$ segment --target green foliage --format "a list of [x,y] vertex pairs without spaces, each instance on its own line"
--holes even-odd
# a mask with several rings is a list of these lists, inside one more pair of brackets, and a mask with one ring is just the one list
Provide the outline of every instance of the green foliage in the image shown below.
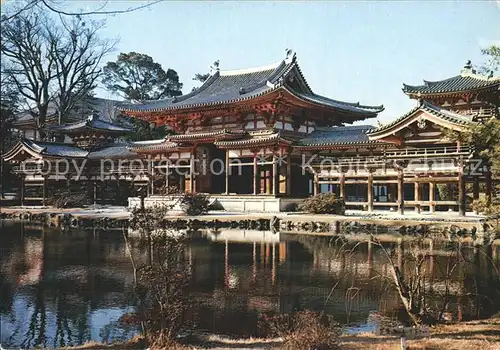
[[465,131],[459,133],[445,129],[445,136],[452,141],[457,141],[474,147],[477,156],[483,159],[491,168],[493,176],[500,176],[500,119],[492,118],[485,122],[474,125]]
[[455,186],[456,188],[456,184],[441,183],[437,183],[436,186],[439,198],[439,200],[445,201],[451,199],[454,189]]
[[[161,195],[168,195],[179,194],[179,190],[177,186],[168,186],[164,185],[155,190],[155,193]],[[160,181],[164,182],[164,179],[163,174],[160,179]]]
[[57,208],[80,208],[85,206],[91,204],[91,201],[87,194],[88,193],[74,193],[70,191],[66,190],[60,190],[62,191],[57,191],[50,197],[46,201],[47,205],[53,206]]
[[496,73],[500,71],[500,46],[496,45],[492,45],[492,46],[482,49],[481,52],[483,55],[488,56],[487,60],[483,65],[479,67],[479,71],[484,74]]
[[337,197],[335,193],[328,192],[326,193],[321,193],[315,196],[307,198],[306,200],[299,205],[299,210],[317,214],[332,214],[345,215],[345,203],[343,199]]
[[341,336],[341,330],[338,324],[332,316],[310,310],[306,310],[291,314],[279,315],[270,317],[264,316],[260,321],[260,328],[266,331],[268,336],[273,336],[283,338],[282,348],[287,349],[302,350],[319,349],[323,350],[339,348],[338,338]]
[[486,198],[482,198],[475,200],[472,202],[472,206],[473,210],[479,213],[490,216],[495,216],[500,215],[500,199],[496,197],[493,197],[491,203],[488,203],[488,201]]
[[[443,129],[445,136],[450,140],[455,141],[472,146],[475,151],[475,156],[483,160],[483,166],[487,167],[490,169],[493,179],[500,177],[500,120],[493,117],[485,122],[474,125],[467,130],[460,133]],[[481,211],[486,213],[496,209],[493,207],[487,210],[483,209]],[[496,195],[498,201],[498,191]]]
[[180,199],[180,205],[183,210],[186,214],[191,216],[196,215],[200,215],[204,214],[208,211],[209,203],[208,196],[204,194],[194,193],[188,193],[182,195]]
[[[211,74],[212,73],[207,73],[203,74],[201,73],[196,73],[194,77],[193,76],[193,80],[203,83],[210,78]],[[210,68],[212,70],[218,70],[219,68],[219,60],[216,60]],[[194,91],[197,89],[196,87],[191,90]]]
[[172,69],[164,70],[160,64],[153,61],[152,57],[145,54],[134,52],[129,53],[120,53],[116,62],[108,62],[103,69],[103,83],[108,90],[120,94],[128,100],[146,101],[147,100],[155,100],[168,97],[178,96],[182,94],[182,85],[179,81],[178,73]]

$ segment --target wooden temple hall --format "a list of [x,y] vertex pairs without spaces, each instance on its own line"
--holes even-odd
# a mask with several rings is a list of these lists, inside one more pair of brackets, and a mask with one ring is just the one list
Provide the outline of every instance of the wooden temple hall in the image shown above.
[[[367,210],[382,209],[397,210],[402,213],[409,208],[419,211],[454,210],[465,216],[469,199],[478,198],[480,190],[491,196],[492,180],[488,169],[475,161],[472,150],[468,146],[447,141],[443,134],[443,129],[462,131],[474,124],[499,115],[500,78],[477,75],[469,61],[458,75],[441,81],[426,81],[420,86],[404,85],[403,92],[416,101],[416,107],[386,125],[375,127],[369,125],[385,107],[339,101],[313,93],[293,53],[282,61],[265,67],[237,70],[216,70],[202,86],[189,94],[163,100],[118,105],[121,113],[159,125],[166,125],[174,132],[163,139],[129,143],[112,153],[113,145],[94,150],[81,143],[89,134],[73,132],[73,144],[63,146],[81,149],[88,153],[82,155],[95,161],[110,156],[147,160],[147,169],[139,175],[121,174],[100,178],[100,181],[124,181],[147,184],[146,206],[166,200],[169,191],[209,193],[224,209],[231,211],[283,211],[308,196],[322,192],[335,192],[346,200],[347,207]],[[23,161],[31,156],[45,157],[35,149],[52,146],[29,144],[24,140],[5,156],[7,160]],[[126,130],[104,131],[87,125],[87,132],[103,140]],[[131,196],[129,206],[139,205],[139,199]],[[72,126],[59,126],[61,132],[70,133]],[[439,191],[440,184],[447,187],[447,191]]]

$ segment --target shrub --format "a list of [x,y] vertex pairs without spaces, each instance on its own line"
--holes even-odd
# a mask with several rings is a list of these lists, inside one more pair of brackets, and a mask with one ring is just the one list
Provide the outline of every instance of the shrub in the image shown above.
[[209,203],[208,196],[204,194],[194,193],[188,193],[182,195],[180,199],[180,205],[182,209],[186,214],[191,216],[194,215],[200,215],[205,213],[208,211]]
[[334,320],[332,316],[323,313],[306,310],[292,314],[288,314],[268,317],[264,317],[260,322],[260,326],[270,332],[269,336],[279,337],[283,339],[282,349],[306,350],[315,349],[322,350],[335,349],[339,348],[338,338],[341,334],[341,330],[338,324]]
[[51,196],[47,199],[46,203],[57,208],[67,208],[82,207],[91,204],[90,199],[86,193],[73,193],[70,191],[65,190],[63,191],[58,191]]
[[179,194],[179,188],[176,186],[166,186],[164,185],[155,190],[155,194],[160,195],[172,195]]
[[343,199],[337,197],[335,193],[327,192],[329,193],[322,193],[312,197],[308,198],[302,202],[299,206],[299,210],[317,214],[332,214],[345,215],[345,203]]
[[487,199],[485,198],[477,199],[472,202],[472,207],[474,211],[487,215],[492,215],[492,216],[500,214],[500,201],[497,197],[493,197],[491,203],[488,203]]
[[[191,275],[191,265],[184,257],[188,237],[184,234],[177,233],[165,227],[165,216],[169,209],[169,206],[157,206],[143,210],[134,209],[130,227],[138,230],[147,237],[147,255],[145,263],[141,266],[136,263],[134,257],[130,255],[132,265],[137,283],[135,290],[139,302],[136,314],[121,321],[140,322],[146,339],[151,349],[180,349],[177,343],[180,334],[184,334],[194,328],[190,318],[196,308],[190,291]],[[128,247],[128,242],[124,234],[125,241]]]

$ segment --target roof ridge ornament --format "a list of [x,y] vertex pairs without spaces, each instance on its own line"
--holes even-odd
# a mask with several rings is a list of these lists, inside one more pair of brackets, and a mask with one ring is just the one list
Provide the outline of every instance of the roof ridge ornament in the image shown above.
[[287,63],[292,63],[296,61],[296,51],[295,53],[292,49],[286,48],[288,49],[285,49],[286,56],[284,61]]
[[88,116],[86,120],[87,124],[90,123],[92,123],[94,120],[99,118],[98,112],[96,110],[92,110],[92,113]]
[[462,70],[461,71],[461,75],[469,75],[476,74],[476,70],[473,67],[471,60],[467,60],[467,61]]

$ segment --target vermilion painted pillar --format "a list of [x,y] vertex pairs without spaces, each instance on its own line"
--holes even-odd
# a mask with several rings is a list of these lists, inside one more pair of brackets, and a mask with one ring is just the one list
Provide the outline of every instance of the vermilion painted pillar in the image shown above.
[[289,197],[292,193],[291,178],[291,157],[290,153],[287,157],[286,172],[286,193]]
[[415,207],[415,211],[418,213],[422,212],[421,211],[420,198],[420,184],[419,182],[415,182],[414,185],[414,201],[416,202]]
[[402,215],[404,214],[404,176],[403,169],[398,169],[398,213]]
[[255,196],[258,192],[258,170],[257,157],[257,153],[254,153],[253,160],[253,193]]
[[226,150],[225,157],[225,193],[226,195],[229,194],[229,181],[230,169],[230,165],[229,150]]
[[374,194],[373,191],[373,173],[370,172],[368,176],[367,187],[368,211],[371,212],[373,211]]
[[461,166],[459,167],[458,180],[458,191],[459,211],[459,215],[461,216],[465,216],[466,214],[466,206],[465,185],[465,180],[463,174],[463,170]]
[[429,210],[432,213],[436,212],[435,211],[435,182],[429,182],[429,201],[430,203]]
[[342,173],[340,177],[340,197],[344,199],[345,201],[345,173]]

